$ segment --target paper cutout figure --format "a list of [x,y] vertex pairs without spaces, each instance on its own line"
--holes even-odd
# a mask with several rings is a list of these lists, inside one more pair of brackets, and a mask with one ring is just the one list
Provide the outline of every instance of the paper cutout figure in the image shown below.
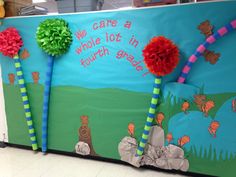
[[159,112],[156,117],[156,121],[158,125],[162,128],[162,123],[165,118],[165,117],[164,113],[160,112]]
[[198,26],[198,28],[201,32],[203,34],[207,37],[211,36],[213,33],[213,27],[214,29],[213,25],[211,25],[209,20],[207,20],[203,22]]
[[30,55],[27,49],[24,49],[21,54],[21,59],[27,59]]
[[39,73],[40,72],[32,72],[32,76],[34,83],[34,84],[38,84],[39,78],[40,80]]
[[15,79],[15,75],[13,73],[9,73],[11,74],[8,74],[9,83],[12,85],[14,85]]
[[135,130],[135,125],[133,123],[129,123],[128,126],[128,132],[132,138],[133,136],[134,138]]
[[178,139],[178,144],[181,148],[182,147],[186,144],[190,142],[190,137],[188,136],[184,136]]
[[205,50],[204,54],[203,52],[203,56],[204,56],[206,61],[210,62],[212,64],[216,64],[219,59],[221,55],[220,53],[216,53],[213,51]]
[[[213,35],[213,29],[214,29],[213,25],[211,25],[209,20],[207,20],[203,22],[198,26],[198,28],[205,37],[207,38],[212,35]],[[205,56],[206,61],[210,62],[212,64],[216,64],[219,59],[221,55],[220,53],[215,53],[214,51],[206,50],[205,50],[203,54],[204,58]]]
[[168,133],[166,136],[166,139],[168,143],[169,145],[172,140],[173,142],[173,137],[172,133]]
[[216,138],[216,133],[220,125],[221,124],[217,121],[213,121],[210,125],[208,129],[209,133],[212,135],[213,135],[214,138]]
[[200,110],[202,110],[202,106],[205,102],[207,98],[205,97],[207,96],[203,95],[199,94],[200,95],[195,95],[194,98],[194,102],[197,106],[199,109]]
[[202,111],[205,115],[205,117],[209,117],[208,116],[209,111],[215,107],[215,103],[211,100],[209,101],[208,101],[204,104],[202,106]]
[[88,126],[88,116],[82,115],[84,116],[79,117],[81,118],[81,124],[82,124],[80,128],[79,129],[79,142],[82,142],[87,143],[90,149],[90,155],[94,156],[98,156],[95,151],[92,144],[91,130],[90,129]]
[[182,108],[181,108],[184,113],[187,114],[188,112],[187,111],[190,107],[190,103],[188,101],[184,101],[183,105],[182,103]]
[[215,106],[215,102],[211,100],[207,100],[207,99],[206,95],[195,95],[194,98],[194,103],[196,104],[200,111],[204,113],[205,117],[208,117],[209,111],[213,109]]

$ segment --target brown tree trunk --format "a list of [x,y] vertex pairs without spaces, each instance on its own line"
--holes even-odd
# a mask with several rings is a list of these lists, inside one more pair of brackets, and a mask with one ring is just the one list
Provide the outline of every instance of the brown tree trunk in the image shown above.
[[93,156],[98,156],[95,151],[93,147],[91,133],[90,127],[89,129],[88,124],[88,116],[81,116],[81,123],[82,123],[81,127],[80,127],[78,132],[79,134],[79,141],[80,141],[84,142],[88,144],[90,149],[90,155]]

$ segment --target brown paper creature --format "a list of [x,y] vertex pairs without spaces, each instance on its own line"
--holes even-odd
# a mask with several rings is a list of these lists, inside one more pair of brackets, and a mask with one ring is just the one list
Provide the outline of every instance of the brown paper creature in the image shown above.
[[15,79],[15,75],[13,73],[9,73],[11,74],[8,74],[9,83],[12,85],[14,85]]
[[39,73],[40,72],[32,72],[32,77],[34,81],[35,84],[38,84],[39,78],[40,80]]
[[195,95],[194,97],[194,101],[197,106],[198,107],[200,111],[204,113],[205,117],[208,117],[209,111],[213,109],[215,106],[215,102],[211,100],[207,100],[207,97],[204,95],[202,95],[198,94],[200,95]]
[[27,59],[30,55],[27,49],[24,49],[20,55],[21,57],[21,59]]
[[[214,29],[213,25],[211,25],[209,20],[207,20],[203,22],[198,26],[198,28],[201,32],[206,38],[212,35],[213,33],[213,27]],[[205,56],[206,61],[210,62],[212,64],[216,64],[219,59],[221,55],[220,53],[215,53],[214,51],[206,50],[205,51],[203,54],[204,58]]]
[[88,116],[82,115],[84,116],[79,117],[81,118],[81,124],[82,124],[80,128],[79,129],[79,141],[80,141],[84,142],[88,144],[90,149],[90,155],[94,156],[98,156],[95,151],[92,144],[91,130],[90,129],[88,126]]
[[213,25],[211,25],[209,20],[207,20],[203,22],[198,26],[198,28],[201,32],[203,34],[207,37],[211,36],[213,33],[213,27],[214,29]]
[[197,106],[199,109],[200,110],[202,110],[202,105],[204,105],[204,102],[205,104],[207,98],[205,97],[207,96],[203,95],[199,94],[200,95],[195,95],[194,98],[194,102]]
[[210,62],[212,64],[216,64],[219,59],[221,55],[220,53],[216,53],[213,51],[205,50],[204,54],[203,52],[203,56],[204,56],[206,61]]

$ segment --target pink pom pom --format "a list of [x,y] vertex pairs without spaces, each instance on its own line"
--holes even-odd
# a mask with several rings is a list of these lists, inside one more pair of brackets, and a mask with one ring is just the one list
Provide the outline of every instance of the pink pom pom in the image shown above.
[[0,33],[0,52],[4,55],[12,58],[17,55],[20,49],[23,45],[23,42],[19,33],[16,28],[11,27],[1,32]]

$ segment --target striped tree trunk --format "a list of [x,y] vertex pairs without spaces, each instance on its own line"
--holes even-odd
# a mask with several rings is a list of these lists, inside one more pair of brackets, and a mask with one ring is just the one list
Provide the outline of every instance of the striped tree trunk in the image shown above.
[[45,81],[44,92],[43,112],[42,119],[42,152],[46,153],[46,152],[48,148],[47,143],[48,145],[48,121],[49,107],[50,95],[51,81],[53,69],[54,59],[53,55],[48,57],[47,69]]
[[32,147],[33,150],[37,150],[38,148],[36,137],[36,133],[33,125],[33,121],[31,115],[30,104],[28,98],[27,91],[24,78],[23,71],[21,66],[21,62],[18,55],[17,55],[13,58],[14,60],[18,82],[20,89],[20,91],[24,108],[26,121],[27,121],[28,130]]
[[138,156],[142,156],[144,151],[144,149],[148,140],[149,135],[151,127],[152,127],[154,117],[155,117],[156,110],[159,98],[161,82],[161,77],[157,76],[156,75],[155,82],[153,90],[153,93],[151,101],[151,103],[148,114],[145,125],[141,139],[136,153]]

